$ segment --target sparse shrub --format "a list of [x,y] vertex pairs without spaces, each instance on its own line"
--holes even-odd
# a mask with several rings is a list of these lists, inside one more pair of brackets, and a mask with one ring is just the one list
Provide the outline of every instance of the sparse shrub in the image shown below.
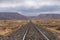
[[56,30],[60,30],[60,27],[57,27]]

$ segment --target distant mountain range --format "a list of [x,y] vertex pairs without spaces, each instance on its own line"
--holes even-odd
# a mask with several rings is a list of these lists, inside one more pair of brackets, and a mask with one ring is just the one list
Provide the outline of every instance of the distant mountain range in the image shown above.
[[15,12],[0,12],[0,20],[27,20],[28,18],[27,17]]
[[41,14],[36,17],[39,19],[60,19],[60,14]]
[[28,17],[20,14],[16,12],[0,12],[0,20],[21,20],[34,19],[60,19],[60,14],[41,14],[37,16],[30,16]]
[[41,14],[39,15],[34,17],[34,16],[28,18],[33,19],[60,19],[60,14]]

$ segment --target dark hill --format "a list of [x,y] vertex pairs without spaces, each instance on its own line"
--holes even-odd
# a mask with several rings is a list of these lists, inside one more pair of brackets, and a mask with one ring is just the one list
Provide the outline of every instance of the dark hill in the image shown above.
[[38,19],[60,19],[60,14],[39,14],[41,15],[37,16]]
[[13,19],[20,20],[26,20],[27,18],[27,17],[20,14],[16,12],[0,12],[0,20],[13,20],[11,19],[15,20]]

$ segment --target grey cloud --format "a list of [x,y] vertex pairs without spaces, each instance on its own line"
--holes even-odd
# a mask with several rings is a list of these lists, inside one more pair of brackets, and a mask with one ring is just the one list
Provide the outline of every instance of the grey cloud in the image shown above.
[[22,9],[17,9],[19,8],[16,9],[19,13],[21,10],[22,14],[27,15],[34,15],[32,14],[37,15],[41,12],[53,12],[60,11],[60,6],[43,6],[43,7],[36,9],[30,8],[32,9],[23,9],[23,6]]
[[0,9],[5,10],[12,10],[24,12],[31,13],[35,13],[39,12],[37,13],[42,12],[44,12],[51,11],[49,12],[54,11],[60,11],[60,6],[44,6],[36,9],[30,8],[32,9],[27,8],[29,9],[23,7],[19,7],[13,8],[0,8]]
[[30,13],[31,12],[32,13],[33,12],[37,13],[36,12],[40,13],[38,12],[44,12],[51,11],[49,12],[54,11],[60,11],[60,6],[43,6],[43,7],[36,9],[30,8],[32,9],[23,9],[23,6],[21,10],[19,8],[18,11],[26,12]]
[[5,3],[3,2],[7,3],[5,2],[10,3],[14,3],[23,2],[25,0],[0,0],[0,3]]
[[[0,4],[2,2],[23,2],[27,0],[0,0]],[[38,2],[43,1],[43,2],[46,1],[51,1],[56,2],[60,2],[60,0],[31,0],[34,1]]]
[[[18,6],[18,7],[12,8],[11,6],[10,8],[0,8],[0,12],[16,12],[17,11],[17,12],[22,12],[22,14],[24,14],[24,15],[38,15],[40,12],[53,12],[53,11],[60,11],[60,5],[58,5],[58,4],[60,4],[60,0],[31,0],[37,2],[37,3],[42,1],[42,2],[51,2],[51,3],[55,3],[56,5],[51,6],[52,4],[49,6],[48,5],[44,5],[40,7],[39,5],[39,8],[33,8],[32,6],[31,8],[28,8],[28,5],[25,6],[25,5],[22,4],[21,6]],[[12,4],[12,3],[20,3],[20,2],[22,3],[27,0],[0,0],[0,3],[11,3]],[[57,4],[58,6],[56,6]]]

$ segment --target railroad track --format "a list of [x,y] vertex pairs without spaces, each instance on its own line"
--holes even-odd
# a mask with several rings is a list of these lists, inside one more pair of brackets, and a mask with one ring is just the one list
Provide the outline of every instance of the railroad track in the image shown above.
[[[46,30],[45,31],[41,31],[44,30],[43,28],[40,27],[41,28],[37,27],[38,26],[32,23],[30,24],[29,24],[30,28],[34,28],[35,29],[35,31],[37,31],[37,34],[36,35],[39,33],[39,36],[40,36],[39,40],[57,40],[56,36],[53,35],[53,33],[49,32]],[[24,35],[24,40],[27,40],[27,39],[30,40],[30,39],[28,39],[28,38],[30,35],[28,35],[28,32],[30,32],[26,30],[27,32],[25,33],[25,35]],[[33,38],[31,40],[34,40]],[[35,36],[38,37],[38,36]],[[31,25],[31,26],[30,25]],[[31,29],[32,30],[32,29]],[[33,32],[32,32],[33,33]],[[35,32],[36,33],[36,32]],[[34,35],[34,34],[33,34]],[[27,36],[28,35],[28,36]],[[41,39],[40,39],[41,38]],[[37,40],[37,39],[36,39]]]
[[[39,27],[37,27],[38,25],[36,25],[32,23],[29,24],[30,27],[33,28],[37,31],[37,33],[39,33],[39,35],[41,39],[40,40],[57,40],[57,37],[51,32],[50,31],[44,30],[44,28],[41,28],[41,27],[39,28]],[[28,39],[28,37],[26,37],[27,35],[30,36],[28,35],[29,30],[26,30],[26,31],[23,38],[23,40],[27,40],[27,39],[30,40],[30,39]],[[33,38],[31,40],[35,40]],[[32,29],[32,30],[34,30]],[[31,26],[30,25],[31,25]],[[36,34],[37,35],[37,34]],[[38,36],[37,37],[38,37]]]
[[57,38],[52,32],[48,31],[45,29],[37,25],[32,23],[33,22],[29,22],[28,24],[22,27],[9,35],[4,37],[0,37],[0,40],[59,40]]
[[42,39],[39,35],[41,34],[32,26],[35,26],[31,24],[27,24],[29,25],[29,29],[27,30],[26,31],[23,38],[25,39],[23,40],[42,40]]

